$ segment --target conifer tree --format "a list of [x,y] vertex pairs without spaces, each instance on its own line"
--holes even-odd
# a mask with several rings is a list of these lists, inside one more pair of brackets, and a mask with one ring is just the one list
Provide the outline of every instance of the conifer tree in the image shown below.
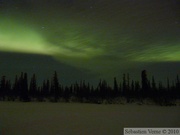
[[16,74],[14,82],[13,87],[12,89],[14,94],[13,93],[14,97],[15,98],[16,98],[20,95],[19,90],[19,80],[17,75]]
[[23,73],[22,71],[21,76],[19,80],[20,86],[20,100],[25,102],[29,101],[28,90],[28,82],[27,73]]
[[147,97],[149,93],[148,92],[149,88],[148,90],[148,83],[147,74],[146,70],[143,70],[141,74],[142,86],[142,95],[143,97]]
[[0,83],[0,100],[4,100],[3,101],[5,100],[6,86],[6,77],[4,76],[2,76]]
[[35,98],[37,95],[37,86],[36,77],[34,73],[30,81],[29,92],[30,96],[33,98]]
[[155,90],[156,89],[156,85],[155,80],[153,75],[152,80],[152,89]]
[[46,98],[50,97],[50,84],[49,80],[45,81],[46,80],[43,81],[42,92],[43,96]]
[[13,95],[11,94],[13,94],[11,88],[11,81],[10,80],[6,80],[5,88],[6,94],[7,98],[8,96],[8,101],[12,100],[13,99]]
[[54,102],[57,102],[59,98],[59,93],[60,95],[59,90],[59,83],[57,73],[55,70],[54,75],[52,79],[51,86],[51,93],[54,98]]
[[118,86],[117,81],[115,76],[114,81],[114,93],[115,95],[113,96],[118,96]]

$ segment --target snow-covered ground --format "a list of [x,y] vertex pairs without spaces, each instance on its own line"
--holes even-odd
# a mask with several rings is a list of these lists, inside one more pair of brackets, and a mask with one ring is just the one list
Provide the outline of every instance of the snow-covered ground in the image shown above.
[[149,105],[107,105],[89,104],[67,103],[49,103],[45,102],[41,103],[37,103],[5,102],[0,102],[0,135],[123,135],[123,127],[176,127],[180,126],[180,106],[165,107]]

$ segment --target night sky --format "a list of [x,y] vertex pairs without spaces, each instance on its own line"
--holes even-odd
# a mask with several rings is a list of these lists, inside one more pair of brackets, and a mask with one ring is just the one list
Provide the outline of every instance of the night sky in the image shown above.
[[168,76],[174,79],[180,72],[180,0],[0,0],[0,75],[6,75],[11,78],[22,71],[31,74],[35,72],[40,80],[45,79],[52,76],[55,69],[58,72],[59,80],[63,83],[67,84],[84,79],[93,83],[99,81],[100,78],[112,80],[115,75],[121,81],[123,73],[129,73],[131,78],[136,80],[140,79],[141,70],[146,69],[150,79],[153,74],[155,79],[164,81]]

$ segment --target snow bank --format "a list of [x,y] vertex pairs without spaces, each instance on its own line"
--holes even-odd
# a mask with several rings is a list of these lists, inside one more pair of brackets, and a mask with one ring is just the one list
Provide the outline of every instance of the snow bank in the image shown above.
[[88,104],[66,103],[48,103],[46,102],[38,103],[4,102],[0,102],[0,135],[119,135],[123,134],[123,128],[126,127],[176,127],[180,125],[180,107],[174,106],[170,107],[166,107],[147,105],[106,105]]

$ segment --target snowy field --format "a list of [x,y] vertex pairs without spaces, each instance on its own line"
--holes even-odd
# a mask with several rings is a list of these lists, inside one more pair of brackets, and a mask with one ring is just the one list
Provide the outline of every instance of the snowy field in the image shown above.
[[165,107],[148,105],[107,105],[89,104],[67,103],[38,103],[4,102],[0,102],[0,135],[123,135],[123,127],[176,127],[180,126],[180,106]]

